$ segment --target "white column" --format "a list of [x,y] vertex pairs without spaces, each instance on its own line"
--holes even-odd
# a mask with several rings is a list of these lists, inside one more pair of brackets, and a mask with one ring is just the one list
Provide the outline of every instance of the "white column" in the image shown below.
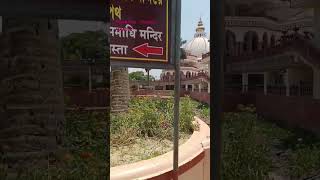
[[284,74],[284,81],[286,88],[286,96],[290,96],[290,88],[289,77],[289,73],[288,68]]
[[208,83],[208,93],[210,93],[210,83]]
[[199,83],[198,86],[199,90],[198,88],[198,91],[201,92],[201,83]]
[[320,8],[318,7],[319,8],[314,8],[314,32],[313,30],[314,34],[314,42],[319,48],[320,46]]
[[316,99],[320,99],[320,68],[314,68],[313,71],[313,98]]
[[194,92],[194,86],[196,85],[192,84],[192,92]]
[[264,74],[264,95],[267,95],[267,91],[268,81],[268,74],[266,71]]
[[89,91],[91,94],[92,90],[92,72],[91,65],[89,65],[88,69],[89,67],[88,72],[89,86]]
[[185,91],[188,91],[188,85],[186,83],[185,87]]
[[243,73],[242,76],[242,91],[243,93],[248,91],[248,73]]

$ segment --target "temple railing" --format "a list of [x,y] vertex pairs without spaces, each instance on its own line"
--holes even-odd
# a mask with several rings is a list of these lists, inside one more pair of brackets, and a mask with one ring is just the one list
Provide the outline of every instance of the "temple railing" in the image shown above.
[[299,8],[316,7],[314,6],[319,5],[319,1],[317,0],[291,0],[290,3],[291,3],[291,7],[295,8]]
[[[249,85],[251,86],[246,85],[236,84],[232,85],[230,84],[226,84],[225,87],[224,92],[229,93],[258,93],[263,94],[264,92],[264,86],[262,85]],[[313,88],[311,84],[301,84],[297,85],[291,85],[289,89],[289,96],[312,96],[313,92]],[[268,85],[267,88],[267,94],[276,95],[287,96],[286,92],[287,90],[285,85]],[[247,89],[247,92],[242,92],[242,89]]]
[[313,22],[311,18],[305,18],[291,21],[283,23],[278,22],[269,18],[263,17],[238,17],[229,16],[225,17],[225,25],[227,28],[230,27],[244,27],[242,26],[249,27],[269,29],[275,31],[282,31],[294,28],[294,27],[303,28],[309,28],[313,26]]
[[250,53],[243,53],[239,55],[235,56],[226,56],[226,61],[228,64],[235,63],[242,63],[250,61],[254,61],[265,60],[266,58],[275,56],[280,55],[286,52],[293,52],[297,53],[306,59],[309,63],[319,65],[320,63],[320,50],[314,47],[314,46],[311,42],[311,41],[300,35],[294,35],[296,36],[291,36],[286,39],[285,39],[278,45],[277,46],[265,49],[258,50]]
[[[181,76],[181,81],[185,81],[194,80],[201,78],[203,78],[207,80],[210,80],[209,73],[205,72],[199,72],[196,76],[192,76],[188,77],[184,76]],[[172,75],[171,74],[170,78],[166,79],[165,78],[158,81],[165,82],[173,82],[174,80],[174,76]]]

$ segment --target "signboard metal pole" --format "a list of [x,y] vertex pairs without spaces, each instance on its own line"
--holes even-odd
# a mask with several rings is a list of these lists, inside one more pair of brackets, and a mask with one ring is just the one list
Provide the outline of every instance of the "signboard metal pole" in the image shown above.
[[213,51],[214,52],[213,61],[213,71],[211,71],[213,79],[213,88],[211,92],[213,92],[213,108],[212,115],[213,123],[212,129],[213,127],[213,154],[212,158],[213,168],[212,175],[214,180],[218,180],[222,179],[221,172],[222,165],[221,161],[222,143],[222,119],[223,89],[223,71],[224,45],[224,36],[225,38],[224,29],[224,6],[225,0],[213,0],[213,11],[214,12],[213,19],[213,41],[215,44]]
[[88,72],[89,70],[88,74],[89,72],[89,78],[88,76],[89,80],[89,91],[91,94],[92,90],[92,71],[91,67],[92,69],[91,65],[90,63],[88,69],[89,67]]
[[174,42],[175,48],[174,46],[175,51],[174,55],[175,65],[175,79],[174,106],[174,147],[173,160],[174,180],[178,180],[178,175],[179,175],[178,171],[179,167],[178,162],[179,162],[178,158],[179,152],[178,154],[179,140],[179,113],[180,93],[180,87],[181,89],[180,80],[180,39],[181,11],[181,0],[176,0],[175,13],[176,17],[175,21],[175,33],[174,31],[175,37],[175,44]]

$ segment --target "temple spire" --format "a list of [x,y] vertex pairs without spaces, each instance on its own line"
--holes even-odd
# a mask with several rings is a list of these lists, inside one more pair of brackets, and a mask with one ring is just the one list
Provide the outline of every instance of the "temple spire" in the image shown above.
[[200,17],[196,30],[196,32],[194,36],[195,37],[200,37],[205,36],[205,31],[204,33],[205,29],[205,28],[203,24],[201,16]]

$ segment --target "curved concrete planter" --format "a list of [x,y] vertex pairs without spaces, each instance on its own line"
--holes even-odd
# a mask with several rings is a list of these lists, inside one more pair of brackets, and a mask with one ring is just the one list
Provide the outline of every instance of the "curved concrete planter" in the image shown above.
[[[210,130],[207,124],[195,116],[195,120],[199,123],[200,127],[200,131],[194,131],[194,132],[188,141],[179,147],[179,180],[210,180]],[[172,151],[163,155],[147,160],[142,161],[135,163],[114,167],[111,168],[111,173],[110,180],[142,180],[146,179],[155,180],[168,180],[172,179],[173,161],[173,153]]]

